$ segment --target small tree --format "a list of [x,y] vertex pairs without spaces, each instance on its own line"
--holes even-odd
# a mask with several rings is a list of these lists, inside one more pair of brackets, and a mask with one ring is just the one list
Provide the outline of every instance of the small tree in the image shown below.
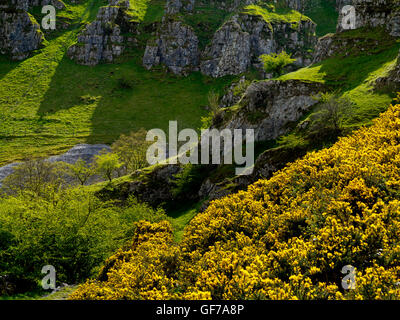
[[94,171],[93,167],[87,164],[83,159],[79,158],[74,164],[68,164],[68,174],[74,178],[76,180],[82,185],[84,185],[91,176],[93,175]]
[[119,158],[117,154],[111,153],[107,153],[103,151],[103,152],[95,157],[94,164],[95,162],[96,171],[111,182],[113,177],[114,172],[119,169],[122,165],[119,160]]
[[296,60],[297,59],[292,59],[290,54],[288,54],[284,51],[278,54],[274,53],[273,53],[269,55],[265,54],[260,56],[260,59],[263,64],[263,69],[264,69],[266,73],[272,73],[274,77],[276,77],[282,75],[284,71],[285,67],[295,62]]
[[28,191],[40,196],[44,196],[50,192],[50,190],[57,190],[65,184],[64,180],[66,172],[65,169],[65,163],[61,162],[52,162],[42,159],[36,159],[27,161],[13,168],[13,172],[2,181],[2,190],[8,193],[19,193],[24,191]]
[[118,155],[119,158],[123,165],[122,168],[125,174],[127,174],[148,166],[148,163],[146,159],[146,153],[150,143],[146,141],[146,135],[147,133],[145,129],[141,129],[136,132],[131,132],[130,135],[126,135],[122,134],[118,140],[114,142],[111,148],[114,153]]
[[336,139],[339,135],[343,134],[345,127],[345,122],[353,116],[354,116],[354,103],[349,99],[345,97],[341,97],[336,94],[331,93],[321,94],[321,104],[316,113],[311,116],[310,135],[316,139],[330,138],[332,140]]

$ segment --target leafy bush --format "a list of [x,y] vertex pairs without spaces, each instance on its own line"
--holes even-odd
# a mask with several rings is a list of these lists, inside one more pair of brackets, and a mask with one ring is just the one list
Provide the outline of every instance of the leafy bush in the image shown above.
[[145,167],[149,165],[146,158],[146,153],[150,143],[146,141],[146,136],[147,132],[145,129],[141,129],[136,132],[132,132],[128,135],[122,134],[118,140],[113,143],[112,147],[112,151],[117,154],[120,160],[123,165],[123,174],[128,174]]
[[67,164],[67,174],[77,181],[80,185],[84,185],[95,172],[95,168],[91,165],[86,163],[87,162],[80,158],[73,164]]
[[183,197],[187,197],[191,195],[196,194],[204,179],[207,175],[207,170],[209,170],[207,166],[199,165],[194,165],[189,163],[183,167],[182,171],[174,176],[175,180],[174,181],[174,186],[172,192],[175,198]]
[[117,154],[111,153],[106,153],[104,152],[94,157],[94,164],[97,172],[110,182],[112,181],[114,174],[122,165]]
[[311,122],[308,131],[309,139],[313,140],[332,141],[345,132],[345,121],[348,121],[354,114],[355,107],[353,102],[349,99],[345,97],[339,97],[338,95],[329,93],[321,94],[321,104],[318,110],[310,117]]
[[296,59],[292,59],[291,56],[284,51],[278,54],[276,53],[268,54],[270,55],[265,54],[261,55],[260,58],[261,62],[263,63],[263,67],[266,73],[272,73],[274,77],[280,76],[284,73],[285,67],[286,67],[296,61]]
[[[42,197],[34,196],[30,193],[23,193],[16,196],[10,196],[0,199],[0,276],[7,276],[30,283],[31,289],[42,278],[41,269],[44,265],[53,265],[56,269],[58,282],[77,283],[93,275],[107,256],[131,238],[134,233],[135,227],[134,222],[145,219],[154,222],[167,219],[163,211],[152,209],[146,205],[137,203],[134,199],[130,199],[125,207],[115,206],[110,202],[101,201],[83,188],[65,190],[48,197]],[[29,288],[16,288],[21,290]]]
[[64,181],[67,165],[62,162],[50,162],[43,159],[39,159],[35,160],[29,160],[13,168],[13,173],[6,177],[2,182],[2,190],[7,193],[17,194],[23,191],[29,191],[37,195],[44,195],[48,194],[50,189],[57,190],[65,184]]

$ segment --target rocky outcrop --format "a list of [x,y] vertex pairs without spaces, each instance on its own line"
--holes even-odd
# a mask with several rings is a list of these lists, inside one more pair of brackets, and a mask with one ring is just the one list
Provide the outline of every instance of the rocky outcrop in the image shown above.
[[[186,14],[194,8],[194,1],[169,0],[167,4],[165,17],[154,39],[148,41],[143,59],[143,65],[148,69],[160,64],[164,65],[175,74],[186,74],[190,71],[200,69],[203,74],[215,77],[221,77],[227,75],[235,75],[245,72],[252,66],[260,67],[259,55],[279,52],[284,50],[291,53],[296,60],[297,66],[307,66],[311,61],[309,50],[316,45],[315,29],[316,25],[309,19],[304,17],[297,23],[288,22],[284,19],[271,22],[264,20],[263,16],[258,14],[242,13],[237,14],[223,24],[215,33],[209,44],[200,55],[199,50],[199,40],[192,27],[185,24],[182,19],[178,19],[173,15],[179,12]],[[229,11],[234,11],[248,4],[256,4],[257,0],[213,1],[199,1],[195,4],[201,6],[206,5]],[[289,1],[291,6],[297,6],[297,1]]]
[[355,29],[366,28],[376,28],[375,35],[371,36],[366,32],[353,33],[351,37],[347,37],[342,23],[343,15],[339,8],[340,15],[336,34],[329,34],[319,39],[314,52],[313,64],[338,54],[343,55],[349,55],[356,53],[368,52],[372,51],[375,53],[379,50],[385,49],[388,44],[393,44],[396,37],[400,37],[400,3],[395,0],[338,0],[339,7],[349,4],[354,6],[356,15],[355,20]]
[[313,63],[317,63],[329,58],[337,55],[346,56],[364,54],[375,54],[386,49],[395,44],[396,39],[381,30],[377,30],[374,36],[370,37],[368,32],[359,34],[352,37],[346,37],[345,34],[340,33],[334,34],[329,34],[319,39],[313,54]]
[[215,119],[214,126],[219,129],[223,128],[234,129],[254,129],[255,137],[255,141],[265,141],[272,140],[286,133],[291,129],[291,125],[295,123],[319,101],[315,97],[319,93],[326,90],[323,84],[319,83],[312,83],[295,80],[281,81],[269,80],[265,81],[254,82],[250,85],[241,99],[239,105],[239,110],[232,112],[229,108],[220,113],[219,117]]
[[138,199],[147,203],[156,208],[163,204],[170,203],[174,200],[172,190],[174,186],[174,176],[183,170],[180,165],[159,165],[149,172],[143,172],[139,170],[132,175],[133,181],[127,181],[120,183],[114,187],[106,187],[98,192],[97,196],[104,199],[118,199],[124,201],[133,195]]
[[211,46],[208,46],[203,54],[201,65],[200,67],[203,74],[209,75],[215,77],[220,77],[226,75],[231,75],[243,73],[251,66],[251,51],[250,34],[242,29],[239,23],[235,20],[231,20],[224,24],[217,32],[214,36]]
[[195,0],[167,0],[165,13],[169,15],[173,15],[183,11],[184,12],[193,12],[195,3]]
[[29,4],[30,7],[37,6],[53,5],[56,9],[61,10],[65,8],[65,4],[62,1],[58,0],[28,0]]
[[37,50],[44,39],[43,33],[40,30],[39,25],[33,17],[25,11],[21,10],[2,10],[0,13],[0,53],[9,55],[13,60],[21,60],[27,58],[33,50]]
[[269,54],[284,51],[290,52],[295,59],[298,66],[305,66],[311,64],[311,56],[307,50],[315,45],[316,41],[315,32],[315,25],[311,20],[305,19],[300,22],[295,28],[292,23],[281,21],[270,23],[264,20],[260,15],[240,14],[233,17],[222,26],[215,34],[210,45],[204,51],[200,67],[202,73],[215,77],[219,77],[227,75],[235,75],[247,71],[250,66],[258,66],[260,63],[259,56],[263,54]]
[[104,62],[113,62],[115,58],[121,55],[125,48],[125,40],[122,34],[135,28],[138,23],[132,22],[131,24],[127,11],[129,7],[129,1],[125,1],[119,2],[115,0],[110,0],[110,6],[101,7],[95,20],[87,26],[78,36],[77,43],[71,46],[68,50],[67,55],[79,64],[92,66]]
[[250,83],[249,79],[248,81],[243,75],[238,82],[236,82],[232,83],[225,93],[221,98],[219,104],[220,108],[230,107],[233,106],[239,102],[245,90]]
[[0,0],[0,9],[13,9],[26,11],[30,8],[36,6],[53,5],[55,8],[60,10],[65,8],[65,4],[60,0]]
[[160,64],[165,65],[169,70],[175,74],[187,75],[189,71],[196,70],[199,63],[199,50],[198,45],[199,41],[192,28],[179,21],[164,19],[164,20],[158,32],[155,40],[150,40],[147,44],[143,59],[143,65],[148,69]]
[[[239,103],[239,110],[235,111],[228,108],[221,110],[215,118],[212,128],[221,130],[226,128],[231,129],[254,129],[256,141],[268,141],[276,138],[290,131],[303,115],[311,109],[319,101],[314,97],[326,90],[323,84],[317,83],[308,83],[296,80],[284,81],[269,80],[252,83],[245,92]],[[247,176],[238,176],[224,180],[211,178],[218,168],[218,165],[208,165],[202,169],[197,190],[184,195],[184,200],[197,201],[207,199],[203,206],[205,208],[209,200],[216,199],[245,188],[250,184],[261,178],[268,178],[287,163],[302,155],[303,150],[296,151],[287,149],[283,150],[277,148],[266,151],[257,158],[252,174]],[[174,195],[176,175],[182,171],[182,165],[160,165],[151,170],[141,170],[132,175],[132,181],[120,182],[117,186],[104,188],[98,195],[105,198],[125,200],[131,195],[156,207],[163,204],[172,205],[176,202],[183,200]]]
[[59,0],[0,0],[0,53],[9,55],[14,60],[22,60],[28,57],[31,52],[39,48],[44,39],[44,36],[40,29],[39,25],[33,16],[30,15],[27,11],[30,7],[41,5],[52,5],[60,10],[66,8],[63,2]]
[[[356,14],[355,25],[356,29],[363,27],[384,27],[392,36],[399,37],[400,35],[400,3],[396,0],[351,0],[344,3],[354,5]],[[339,32],[343,31],[343,26],[342,22],[343,18],[343,13],[339,10],[340,14],[337,30]]]
[[0,10],[6,10],[4,9],[11,10],[18,10],[27,11],[30,5],[30,0],[0,0]]

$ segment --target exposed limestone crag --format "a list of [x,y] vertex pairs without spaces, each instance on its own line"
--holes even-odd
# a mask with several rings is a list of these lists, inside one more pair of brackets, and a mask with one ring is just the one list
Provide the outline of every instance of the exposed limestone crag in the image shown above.
[[[235,75],[245,72],[252,66],[261,66],[258,57],[262,54],[270,54],[284,50],[293,54],[298,66],[308,65],[311,61],[311,56],[308,50],[314,47],[316,43],[315,30],[316,25],[310,20],[304,19],[297,25],[283,21],[279,21],[272,23],[265,21],[261,16],[243,13],[237,14],[227,21],[218,29],[210,40],[210,44],[200,54],[197,36],[192,28],[173,15],[178,12],[189,15],[193,7],[193,2],[187,1],[183,3],[179,0],[171,0],[167,2],[165,17],[154,39],[148,41],[143,59],[143,65],[148,69],[160,64],[166,65],[174,74],[186,74],[190,71],[200,69],[202,73],[214,77],[221,77],[227,75]],[[238,1],[207,3],[223,10],[233,11],[246,5],[257,3],[255,0]],[[202,1],[197,2],[201,5]]]
[[[353,0],[344,2],[346,4],[352,4],[355,8],[356,16],[355,23],[356,28],[367,27],[381,27],[386,28],[390,35],[397,37],[400,37],[400,3],[396,0]],[[338,32],[343,31],[343,15],[340,10],[340,14],[337,29]]]
[[145,51],[143,59],[143,65],[148,69],[161,64],[165,65],[171,71],[175,74],[187,74],[191,71],[198,69],[199,59],[199,50],[198,46],[199,42],[197,37],[191,27],[186,25],[180,21],[176,21],[172,19],[165,18],[159,29],[156,39],[148,42]]
[[43,33],[40,30],[39,24],[36,21],[26,10],[28,9],[29,5],[28,1],[23,1],[2,1],[0,4],[0,53],[9,55],[13,60],[21,60],[27,58],[33,50],[37,50],[44,39]]
[[178,13],[182,11],[187,12],[191,12],[194,10],[195,0],[167,0],[166,9],[165,8],[165,13],[169,15],[173,15]]
[[247,71],[250,66],[258,66],[260,63],[258,57],[263,54],[269,54],[282,51],[284,50],[291,53],[293,57],[297,59],[296,63],[299,67],[309,65],[311,61],[311,57],[307,49],[314,47],[316,42],[315,31],[315,24],[310,20],[302,20],[296,29],[291,23],[281,22],[268,23],[260,16],[245,14],[240,14],[233,17],[222,26],[215,34],[210,45],[205,49],[200,66],[202,73],[215,77],[219,77],[227,75],[235,75]]
[[232,112],[229,108],[221,113],[213,125],[218,128],[239,129],[254,129],[256,141],[265,141],[272,140],[286,133],[290,130],[290,126],[295,123],[313,106],[319,102],[314,97],[320,92],[326,90],[323,84],[317,83],[311,83],[295,80],[281,81],[270,80],[255,82],[250,85],[241,99],[239,105],[239,110]]
[[68,49],[68,56],[79,64],[92,66],[104,62],[113,62],[115,58],[121,55],[125,48],[125,40],[121,33],[128,31],[132,31],[135,27],[137,23],[129,23],[129,18],[127,18],[126,12],[129,7],[129,1],[124,1],[120,2],[115,0],[110,0],[110,6],[101,7],[95,20],[87,26],[78,36],[78,41]]

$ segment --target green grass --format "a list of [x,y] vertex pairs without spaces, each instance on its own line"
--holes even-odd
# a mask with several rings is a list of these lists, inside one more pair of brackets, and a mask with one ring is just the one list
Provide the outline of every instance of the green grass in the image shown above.
[[64,300],[68,299],[69,295],[71,295],[78,287],[78,285],[73,285],[75,286],[67,286],[62,288],[58,291],[53,293],[48,294],[39,298],[38,300]]
[[[7,57],[0,57],[0,164],[3,164],[32,157],[46,156],[63,152],[77,143],[112,143],[122,133],[128,133],[143,128],[147,129],[158,128],[167,130],[169,120],[177,120],[181,127],[197,128],[201,126],[201,117],[207,114],[203,107],[207,102],[207,94],[212,89],[220,91],[230,82],[231,78],[219,79],[215,80],[195,73],[186,78],[177,77],[166,73],[162,68],[151,72],[144,69],[140,64],[144,49],[139,49],[129,52],[116,64],[104,64],[94,67],[80,66],[65,56],[66,50],[75,40],[79,29],[72,28],[49,40],[47,46],[25,61],[17,63],[8,61]],[[120,84],[122,78],[132,84],[130,89],[124,89]]]
[[133,22],[142,22],[145,18],[149,4],[152,1],[148,0],[130,0],[129,3],[130,3],[130,7],[128,11],[129,16],[130,15],[132,23]]
[[200,202],[198,203],[184,206],[177,210],[168,212],[168,214],[171,218],[172,228],[173,226],[174,238],[177,243],[181,240],[184,233],[184,230],[186,226],[198,213],[202,203]]
[[244,8],[244,13],[251,15],[257,15],[262,17],[265,22],[271,23],[282,22],[286,23],[290,23],[294,26],[297,26],[300,21],[308,21],[311,19],[306,16],[295,10],[290,9],[286,8],[274,8],[273,10],[268,8],[255,5],[249,5]]
[[316,35],[319,37],[323,36],[329,33],[334,33],[336,30],[336,26],[338,18],[338,13],[335,8],[335,2],[332,0],[314,0],[312,6],[305,11],[305,14],[313,20],[317,25],[316,31]]

